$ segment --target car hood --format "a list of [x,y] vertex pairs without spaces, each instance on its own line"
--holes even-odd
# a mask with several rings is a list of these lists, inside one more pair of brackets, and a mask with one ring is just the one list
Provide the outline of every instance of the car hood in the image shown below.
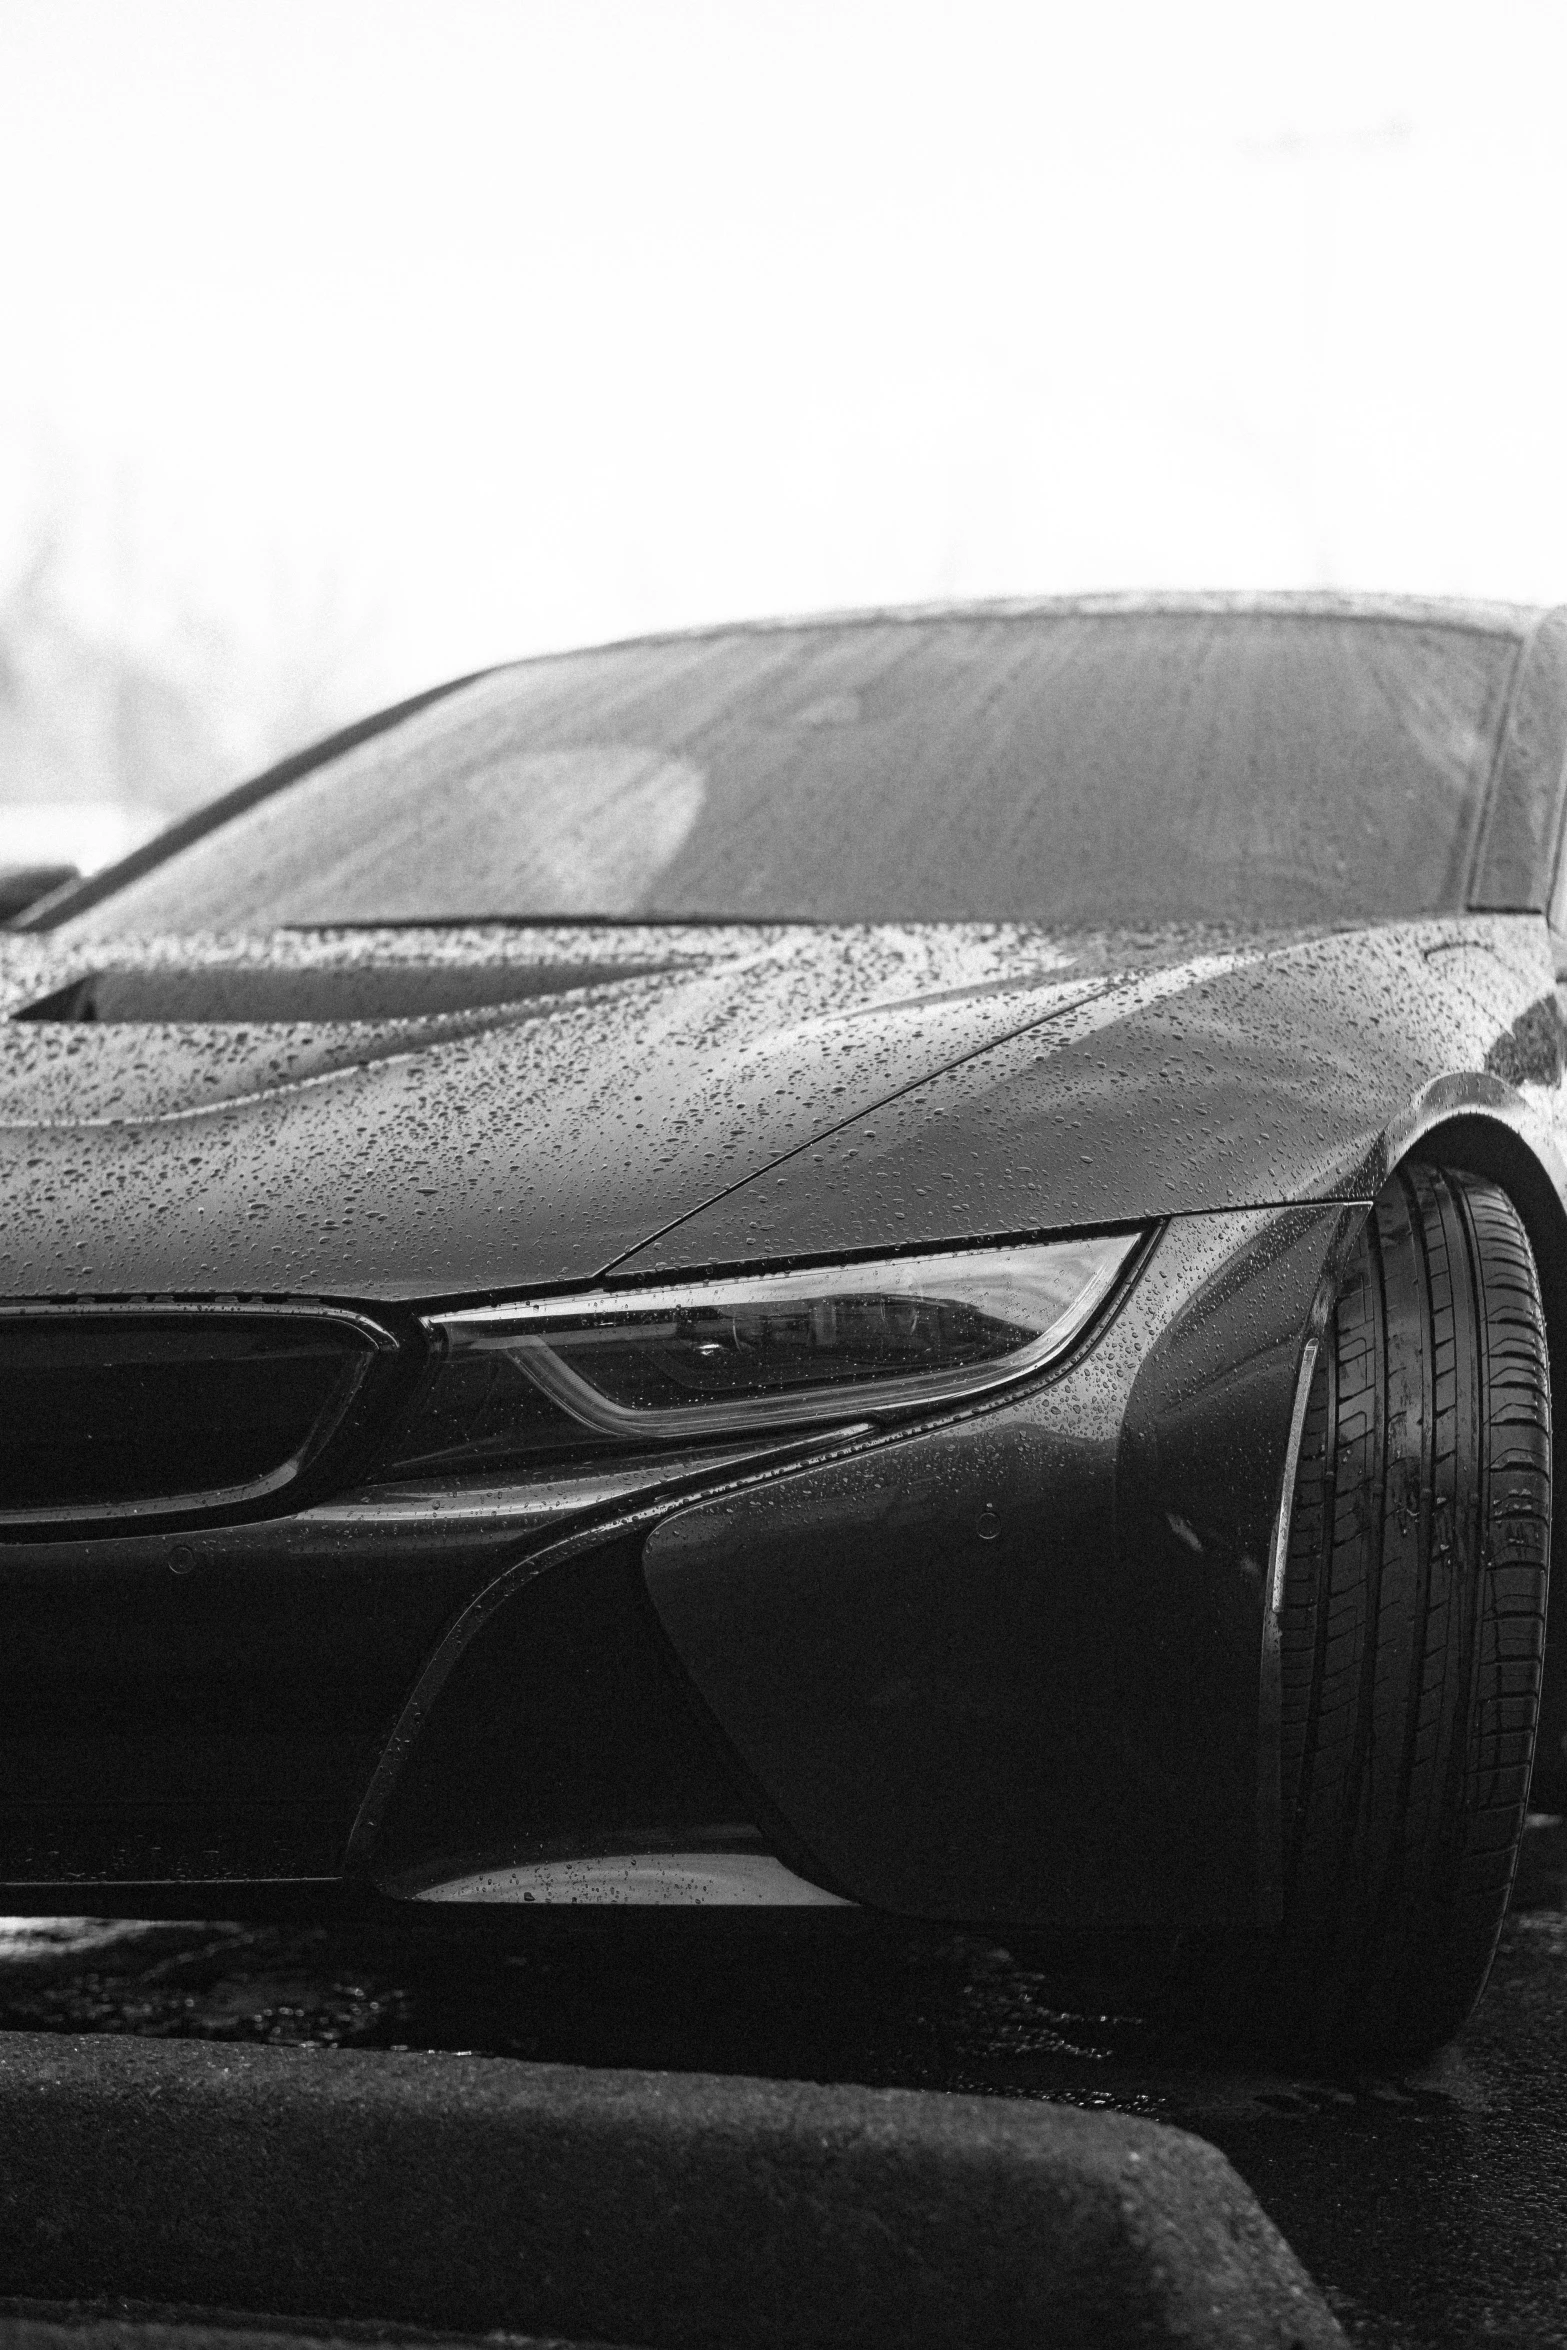
[[1548,935],[1538,915],[1457,918],[1235,943],[1225,952],[1146,954],[1136,942],[1096,942],[1101,954],[1122,947],[1126,965],[1104,990],[852,1120],[643,1247],[621,1270],[646,1277],[684,1267],[845,1255],[901,1244],[936,1244],[1316,1200],[1370,1200],[1418,1135],[1451,1116],[1491,1116],[1522,1133],[1567,1203],[1558,1129],[1565,1042]]
[[[1021,928],[690,928],[346,933],[84,945],[21,934],[0,948],[0,1295],[233,1293],[429,1301],[577,1284],[606,1272],[1126,1219],[1331,1190],[1357,1178],[1355,1152],[1370,1119],[1431,1061],[1429,991],[1445,984],[1475,1067],[1540,985],[1538,930],[1504,922],[1343,936],[1058,940]],[[1344,1008],[1369,987],[1379,951],[1382,1022]],[[1443,957],[1472,964],[1461,986],[1440,980]]]
[[77,944],[20,934],[0,944],[0,1293],[15,1296],[233,1291],[393,1300],[482,1294],[585,1281],[725,1190],[906,1087],[1104,988],[1104,973],[1080,970],[1038,933],[961,929],[694,928],[392,932]]

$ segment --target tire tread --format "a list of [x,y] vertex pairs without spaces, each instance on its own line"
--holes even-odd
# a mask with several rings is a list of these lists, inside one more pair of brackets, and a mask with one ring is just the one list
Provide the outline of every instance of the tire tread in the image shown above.
[[1432,2047],[1459,2027],[1482,1989],[1506,1909],[1527,1800],[1543,1661],[1551,1518],[1551,1406],[1543,1304],[1528,1237],[1507,1195],[1485,1178],[1417,1163],[1400,1170],[1378,1198],[1345,1277],[1316,1367],[1304,1421],[1283,1592],[1280,1701],[1285,1921],[1260,1997],[1289,2036],[1320,2049]]

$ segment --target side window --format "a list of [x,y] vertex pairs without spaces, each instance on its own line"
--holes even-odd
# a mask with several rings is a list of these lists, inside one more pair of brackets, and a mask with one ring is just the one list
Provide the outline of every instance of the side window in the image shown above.
[[1556,871],[1548,912],[1548,922],[1553,948],[1556,976],[1559,983],[1567,981],[1567,826],[1564,827],[1563,837],[1558,841]]
[[[1513,687],[1505,735],[1467,901],[1476,910],[1518,911],[1547,905],[1550,926],[1567,938],[1567,901],[1561,855],[1567,775],[1567,606],[1546,613],[1527,641]],[[1553,875],[1548,897],[1545,886],[1546,873]]]

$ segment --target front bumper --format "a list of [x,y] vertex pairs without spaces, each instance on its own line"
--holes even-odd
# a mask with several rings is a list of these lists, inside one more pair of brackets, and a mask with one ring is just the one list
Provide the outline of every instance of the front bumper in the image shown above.
[[133,1883],[146,1906],[210,1905],[216,1885],[285,1881],[415,1890],[457,1873],[750,1837],[838,1898],[920,1918],[1091,1933],[1105,1928],[1251,1921],[1259,1902],[1258,1716],[1264,1589],[1301,1353],[1365,1208],[1337,1203],[1174,1219],[1111,1316],[1065,1365],[1001,1398],[890,1430],[854,1429],[784,1446],[532,1481],[486,1494],[379,1487],[268,1523],[184,1535],[185,1573],[159,1536],[3,1546],[10,1639],[0,1757],[0,1875],[14,1909]]
[[[614,1549],[651,1607],[685,1693],[736,1769],[734,1800],[794,1870],[843,1899],[919,1918],[1078,1931],[1254,1920],[1270,1878],[1260,1843],[1274,1815],[1259,1799],[1259,1709],[1266,1578],[1303,1344],[1323,1318],[1364,1208],[1339,1204],[1175,1220],[1092,1343],[1057,1373],[995,1401],[890,1432],[853,1431],[799,1459],[761,1464],[679,1502],[655,1495],[614,1525],[520,1559],[452,1631],[431,1662],[359,1824],[362,1861],[406,1883],[503,1854],[505,1819],[519,1832],[510,1857],[561,1851],[571,1789],[539,1808],[552,1752],[590,1722],[576,1802],[618,1751],[617,1772],[636,1771],[638,1682],[616,1680],[628,1634]],[[546,1652],[563,1657],[596,1608],[602,1624],[578,1677],[572,1725],[546,1746],[493,1727]]]

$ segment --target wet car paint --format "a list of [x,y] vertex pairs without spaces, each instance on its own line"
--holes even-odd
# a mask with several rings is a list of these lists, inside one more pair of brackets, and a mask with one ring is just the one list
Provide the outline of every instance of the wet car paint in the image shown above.
[[1134,981],[904,1093],[745,1183],[624,1261],[626,1273],[885,1247],[889,1235],[941,1241],[1319,1198],[1371,1198],[1398,1158],[1440,1119],[1470,1110],[1518,1123],[1559,1189],[1562,1049],[1552,966],[1544,922],[1529,917],[1391,926],[1200,959]]
[[[0,1872],[45,1903],[52,1884],[136,1881],[192,1902],[204,1880],[375,1881],[382,1832],[422,1863],[455,1841],[480,1749],[460,1736],[465,1651],[516,1637],[543,1584],[623,1540],[647,1551],[635,1602],[674,1688],[743,1775],[780,1851],[865,1902],[990,1920],[1265,1919],[1270,1897],[1265,1590],[1303,1344],[1328,1307],[1338,1256],[1388,1169],[1414,1147],[1502,1177],[1522,1208],[1543,1272],[1554,1356],[1567,1377],[1567,1184],[1561,1016],[1545,919],[1562,808],[1567,622],[1531,622],[1487,809],[1466,852],[1474,912],[1363,928],[1057,936],[1024,925],[498,924],[125,940],[82,894],[83,920],[0,935],[0,1301],[301,1296],[368,1310],[414,1354],[417,1311],[585,1284],[1112,1226],[1158,1235],[1124,1307],[1065,1370],[976,1410],[834,1440],[813,1464],[651,1462],[613,1492],[596,1464],[484,1493],[379,1484],[374,1440],[326,1458],[309,1508],[157,1536],[0,1543],[0,1597],[16,1630],[1,1675]],[[1567,1730],[1566,1637],[1548,1667],[1546,1766]],[[408,1828],[419,1754],[446,1753],[447,1790]],[[493,1811],[527,1844],[528,1787],[503,1781]],[[246,803],[310,768],[309,754],[237,795]]]
[[671,1515],[649,1536],[644,1571],[665,1632],[729,1738],[837,1890],[900,1914],[1096,1929],[1148,1920],[1258,1923],[1257,1773],[1260,1645],[1267,1568],[1303,1337],[1325,1303],[1364,1208],[1337,1206],[1180,1220],[1164,1232],[1114,1320],[1076,1367],[1005,1402],[886,1438]]
[[[1082,1927],[1258,1921],[1257,1754],[1265,1575],[1303,1336],[1325,1306],[1364,1205],[1179,1219],[1155,1243],[1108,1328],[1053,1377],[900,1431],[830,1432],[759,1461],[720,1455],[688,1476],[703,1498],[683,1503],[672,1463],[618,1511],[589,1480],[559,1480],[559,1519],[496,1510],[488,1528],[371,1487],[357,1503],[188,1535],[6,1544],[0,1551],[10,1684],[0,1755],[0,1868],[15,1897],[98,1876],[194,1887],[204,1877],[402,1878],[432,1866],[545,1857],[568,1824],[545,1807],[533,1748],[496,1749],[492,1724],[516,1698],[452,1669],[469,1643],[494,1646],[542,1581],[570,1580],[627,1537],[635,1543],[673,1668],[754,1783],[723,1815],[759,1823],[804,1876],[852,1899],[910,1914]],[[411,1827],[397,1786],[410,1753],[440,1760]],[[611,1709],[594,1733],[608,1751],[626,1734]],[[680,1816],[646,1822],[679,1840]]]
[[1315,1197],[1359,1197],[1432,1116],[1467,1107],[1525,1123],[1533,1149],[1548,1152],[1560,1078],[1548,942],[1539,918],[1484,917],[1197,951],[1181,937],[1117,954],[1023,931],[586,932],[442,935],[440,959],[514,987],[525,962],[537,995],[419,1021],[353,1020],[355,974],[383,1001],[387,969],[428,966],[434,935],[291,936],[229,949],[167,941],[110,957],[114,968],[212,969],[216,995],[246,962],[330,971],[343,990],[343,1019],[311,1025],[258,1020],[33,1022],[14,1015],[104,966],[105,958],[29,937],[0,940],[0,1132],[0,1296],[236,1291],[390,1302],[486,1296],[626,1274],[1036,1231]]
[[[411,1296],[486,1296],[600,1273],[618,1242],[626,1275],[1163,1217],[1165,1232],[1126,1309],[1072,1370],[994,1405],[867,1441],[839,1470],[775,1479],[651,1534],[649,1588],[676,1667],[733,1747],[806,1872],[854,1897],[935,1916],[1256,1918],[1261,1592],[1301,1344],[1331,1292],[1335,1255],[1392,1159],[1445,1117],[1449,1149],[1513,1152],[1561,1328],[1567,1328],[1558,1023],[1543,921],[1490,916],[1292,940],[1085,942],[1011,932],[718,933],[625,931],[442,939],[442,985],[494,969],[505,1004],[303,1030],[242,1018],[246,970],[319,978],[368,1011],[430,985],[430,938],[405,933],[115,951],[117,973],[214,991],[214,1022],[6,1021],[4,1278],[13,1295],[244,1290],[333,1292],[384,1314]],[[311,1511],[196,1537],[197,1573],[175,1576],[156,1537],[0,1547],[9,1642],[0,1869],[17,1890],[88,1881],[321,1880],[378,1866],[363,1807],[427,1722],[419,1688],[464,1615],[533,1561],[540,1535],[523,1481],[480,1539],[451,1494],[368,1493],[352,1521]],[[13,1012],[82,977],[80,953],[29,937],[3,943]],[[1151,1808],[1162,1820],[1144,1863],[1105,1857]],[[1002,1709],[1025,1770],[1009,1769],[974,1690]],[[1055,1696],[1044,1740],[1032,1729],[1025,1662]],[[902,1673],[875,1662],[884,1623],[908,1652]],[[528,1792],[517,1787],[514,1843],[527,1844]],[[830,1662],[862,1659],[859,1694]],[[464,1803],[460,1740],[447,1808]]]
[[[383,981],[388,959],[413,961],[406,938],[337,939],[318,952],[340,982],[345,1020],[301,1028],[232,1020],[172,1024],[8,1021],[0,1026],[0,1127],[14,1139],[4,1163],[0,1285],[11,1296],[231,1288],[395,1300],[479,1295],[590,1278],[704,1199],[863,1108],[1104,985],[1074,977],[1047,940],[1021,934],[731,932],[681,931],[542,938],[444,937],[441,952],[514,986],[519,960],[532,962],[540,992],[521,1002],[418,1022],[352,1021],[354,969]],[[12,1014],[100,965],[77,951],[48,964],[32,941],[4,944]],[[309,959],[309,940],[280,942],[283,961]],[[633,976],[609,978],[619,948]],[[560,991],[548,988],[551,960],[563,962]]]

